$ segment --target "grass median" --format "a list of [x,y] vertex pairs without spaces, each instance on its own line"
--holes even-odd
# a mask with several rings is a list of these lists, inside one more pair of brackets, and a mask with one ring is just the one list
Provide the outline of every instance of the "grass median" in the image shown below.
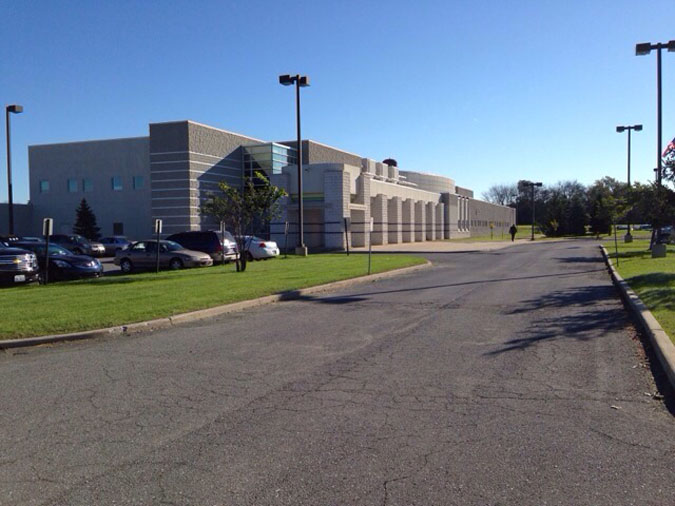
[[[675,246],[667,245],[667,256],[663,258],[651,258],[651,253],[648,249],[650,240],[646,238],[635,240],[631,243],[624,243],[623,238],[619,237],[617,242],[618,250],[618,267],[614,239],[605,242],[605,246],[615,266],[621,275],[653,314],[675,344]],[[641,236],[646,237],[647,233]]]
[[[317,254],[304,257],[292,257],[249,263],[245,273],[236,273],[233,265],[175,271],[148,272],[139,274],[107,276],[100,279],[6,288],[0,291],[0,340],[95,329],[149,320],[240,301],[277,293],[367,275],[367,254]],[[376,273],[424,263],[424,259],[415,256],[378,254],[372,256],[372,272]]]

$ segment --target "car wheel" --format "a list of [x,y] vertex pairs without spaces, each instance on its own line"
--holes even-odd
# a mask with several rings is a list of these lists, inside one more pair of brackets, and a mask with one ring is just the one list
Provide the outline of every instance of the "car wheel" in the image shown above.
[[133,268],[133,264],[130,260],[125,258],[126,259],[121,260],[120,265],[122,272],[127,273],[128,273],[132,272]]
[[248,262],[250,262],[254,261],[254,258],[250,251],[246,253],[246,258]]
[[183,262],[178,258],[172,258],[169,264],[170,269],[174,270],[178,270],[183,268]]

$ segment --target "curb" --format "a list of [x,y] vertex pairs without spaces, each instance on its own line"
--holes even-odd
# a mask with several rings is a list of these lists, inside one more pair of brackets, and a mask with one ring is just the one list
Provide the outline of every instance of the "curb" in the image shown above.
[[637,317],[643,329],[648,336],[654,348],[656,354],[665,372],[672,387],[675,388],[675,346],[667,334],[660,325],[638,296],[616,270],[613,265],[608,253],[604,246],[600,245],[600,248],[611,275],[614,284],[619,288],[622,297],[629,307]]
[[126,335],[172,327],[177,324],[189,322],[217,316],[277,302],[296,300],[308,295],[339,289],[356,284],[375,281],[413,272],[431,267],[432,263],[427,260],[425,264],[417,265],[370,275],[363,276],[305,288],[283,292],[254,299],[237,302],[214,307],[147,321],[87,331],[7,340],[0,340],[0,349],[7,349],[78,340],[117,335]]

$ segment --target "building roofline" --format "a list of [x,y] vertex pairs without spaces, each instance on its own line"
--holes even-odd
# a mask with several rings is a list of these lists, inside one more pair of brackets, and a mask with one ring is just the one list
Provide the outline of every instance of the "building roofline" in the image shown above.
[[195,125],[229,134],[235,135],[249,139],[256,142],[266,143],[272,141],[267,141],[236,132],[227,130],[209,125],[192,120],[186,119],[184,120],[176,120],[172,121],[156,122],[150,123],[150,125],[174,124],[181,123],[190,123]]
[[[310,142],[318,145],[324,147],[362,159],[365,158],[361,155],[341,149],[312,139],[302,139],[303,142]],[[277,143],[283,144],[290,143],[296,143],[298,139],[293,139],[291,140],[274,141]]]
[[148,139],[149,141],[149,136],[136,136],[132,137],[121,137],[115,138],[95,139],[72,141],[50,143],[34,144],[28,146],[29,148],[33,147],[52,146],[62,145],[79,144],[89,143],[104,142],[110,142],[128,140]]

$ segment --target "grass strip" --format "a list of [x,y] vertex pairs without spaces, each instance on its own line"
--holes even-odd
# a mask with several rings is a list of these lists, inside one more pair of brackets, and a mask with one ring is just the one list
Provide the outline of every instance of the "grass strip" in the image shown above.
[[619,237],[617,242],[618,250],[618,266],[613,238],[605,240],[605,246],[620,274],[653,314],[673,342],[675,343],[675,246],[667,245],[667,255],[663,258],[651,258],[651,253],[648,249],[649,245],[649,239],[638,239],[630,243],[624,243],[623,238]]
[[[233,265],[175,271],[147,272],[138,274],[105,276],[98,279],[56,283],[45,286],[17,286],[0,290],[0,340],[95,329],[149,320],[259,297],[276,293],[367,275],[367,254],[315,254],[307,257],[292,257],[249,263],[244,273],[237,273]],[[425,259],[407,255],[377,254],[372,256],[372,274],[423,263]]]

